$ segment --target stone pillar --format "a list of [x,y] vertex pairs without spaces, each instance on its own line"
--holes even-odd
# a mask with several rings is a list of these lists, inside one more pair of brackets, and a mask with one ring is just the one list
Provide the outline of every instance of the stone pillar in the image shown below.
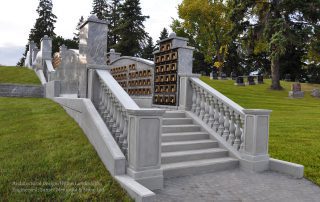
[[115,49],[111,49],[109,53],[107,53],[107,63],[108,65],[115,61],[116,59],[120,58],[121,54],[122,53],[119,53],[115,52]]
[[79,81],[79,96],[82,98],[87,97],[88,69],[99,69],[106,68],[106,64],[107,60],[106,56],[107,46],[108,22],[100,20],[94,15],[91,15],[84,24],[80,25],[80,36],[79,51],[79,55],[80,65],[77,67],[80,69],[79,74],[80,72]]
[[242,158],[240,164],[241,162],[241,167],[247,170],[253,171],[257,172],[267,170],[269,167],[268,143],[269,135],[269,118],[271,110],[248,109],[242,110],[245,114],[243,147],[241,147],[241,154]]
[[59,47],[60,57],[62,60],[64,58],[67,50],[67,46],[65,46],[64,44]]
[[40,50],[42,54],[42,60],[52,60],[52,39],[46,35],[41,39],[41,43]]
[[35,61],[36,57],[40,50],[36,47],[35,47],[32,52],[32,60],[31,67]]
[[162,122],[162,117],[165,111],[166,110],[152,109],[143,109],[141,110],[128,110],[129,119],[128,122],[128,160],[129,166],[127,169],[127,173],[137,181],[148,188],[152,190],[159,189],[163,188],[163,172],[161,168],[161,144]]
[[33,41],[30,41],[29,44],[29,57],[27,58],[28,62],[27,65],[28,63],[28,67],[31,67],[33,63],[33,59],[34,55],[33,57],[34,53],[34,49],[37,48],[36,45],[37,44]]
[[181,110],[187,110],[187,111],[191,110],[192,104],[192,95],[193,91],[189,78],[195,77],[199,79],[200,75],[194,74],[179,74],[180,79],[179,98],[179,105],[178,109]]

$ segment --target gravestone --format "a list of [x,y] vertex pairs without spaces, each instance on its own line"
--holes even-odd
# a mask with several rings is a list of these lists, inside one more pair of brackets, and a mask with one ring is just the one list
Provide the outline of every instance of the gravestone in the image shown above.
[[221,73],[221,78],[222,80],[226,80],[227,78],[227,77],[226,73]]
[[286,74],[285,77],[285,81],[290,82],[291,80],[291,75],[290,74]]
[[262,75],[258,75],[257,81],[258,79],[258,84],[263,84],[264,83],[263,76]]
[[216,72],[213,72],[212,75],[212,79],[213,79],[217,80],[218,78],[218,76]]
[[289,97],[294,98],[302,98],[304,97],[304,93],[305,92],[301,91],[301,84],[299,83],[294,83],[293,85],[292,83],[291,90],[290,92],[289,90]]
[[254,80],[254,77],[253,76],[249,76],[247,77],[248,85],[255,85],[256,84]]
[[316,97],[320,98],[320,90],[318,89],[313,89],[311,93],[312,96],[315,97]]
[[233,79],[231,80],[236,80],[237,78],[237,74],[235,72],[231,72],[230,77]]
[[236,82],[234,85],[241,86],[245,86],[244,79],[242,76],[238,76],[240,77],[237,77]]

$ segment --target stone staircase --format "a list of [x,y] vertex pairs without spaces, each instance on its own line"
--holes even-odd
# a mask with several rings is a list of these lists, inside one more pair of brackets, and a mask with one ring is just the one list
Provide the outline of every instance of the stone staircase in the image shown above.
[[238,167],[239,161],[236,159],[229,156],[229,153],[226,149],[220,148],[217,141],[209,137],[208,133],[202,129],[200,125],[194,124],[192,118],[188,118],[184,111],[167,111],[163,117],[162,138],[162,148],[161,161],[163,172],[165,178],[190,175],[202,173],[214,172],[215,171],[230,169]]

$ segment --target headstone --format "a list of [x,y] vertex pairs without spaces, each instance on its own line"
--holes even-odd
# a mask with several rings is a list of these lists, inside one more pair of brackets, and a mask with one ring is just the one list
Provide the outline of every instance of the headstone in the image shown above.
[[311,93],[312,96],[315,97],[316,97],[320,98],[320,90],[318,89],[313,89]]
[[210,78],[212,81],[213,77],[213,72],[211,72],[210,74]]
[[301,84],[299,83],[294,83],[293,85],[292,83],[291,90],[290,92],[289,90],[289,97],[294,98],[302,98],[304,97],[304,93],[305,92],[301,91]]
[[231,72],[230,77],[233,79],[231,80],[236,80],[237,78],[237,74],[235,72]]
[[235,85],[240,86],[245,86],[244,79],[242,76],[238,76],[240,77],[237,77]]
[[258,79],[258,84],[263,84],[264,83],[263,76],[262,75],[258,75],[257,81]]
[[213,79],[217,80],[218,78],[218,76],[216,72],[213,72],[212,77]]
[[252,76],[248,76],[247,81],[248,81],[248,85],[255,85],[256,84],[254,80],[254,77]]
[[221,73],[221,79],[223,80],[227,79],[227,77],[226,73]]
[[285,81],[290,82],[291,80],[291,75],[290,74],[286,74],[285,77]]

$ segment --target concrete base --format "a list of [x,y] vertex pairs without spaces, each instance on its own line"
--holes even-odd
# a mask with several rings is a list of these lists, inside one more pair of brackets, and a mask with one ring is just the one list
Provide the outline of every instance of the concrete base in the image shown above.
[[292,98],[303,98],[304,96],[304,92],[302,91],[297,92],[291,91],[289,91],[289,97]]
[[60,81],[51,81],[49,82],[45,84],[44,83],[45,91],[45,96],[46,98],[50,98],[59,97],[60,93]]
[[269,165],[270,170],[286,174],[290,175],[296,178],[302,178],[304,173],[304,166],[301,165],[276,159],[270,158]]
[[129,176],[130,176],[138,182],[142,184],[144,186],[151,190],[155,190],[162,189],[163,187],[163,173],[162,169],[158,169],[152,170],[142,171],[138,172],[131,169],[132,168],[127,168],[127,172]]

